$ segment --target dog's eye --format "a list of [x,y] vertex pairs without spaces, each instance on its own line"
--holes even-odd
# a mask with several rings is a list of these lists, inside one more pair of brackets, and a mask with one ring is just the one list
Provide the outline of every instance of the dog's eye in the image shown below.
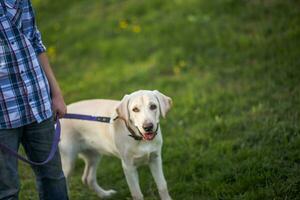
[[154,110],[158,107],[154,104],[152,104],[151,106],[150,104],[150,109],[153,110]]
[[135,112],[139,112],[140,110],[136,107],[132,109],[134,113]]

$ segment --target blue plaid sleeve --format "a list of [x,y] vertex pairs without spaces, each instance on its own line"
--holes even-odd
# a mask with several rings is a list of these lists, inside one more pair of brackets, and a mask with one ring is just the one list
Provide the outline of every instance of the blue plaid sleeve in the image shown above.
[[0,7],[0,32],[0,129],[8,129],[20,127],[35,121],[39,123],[53,116],[52,105],[52,100],[50,94],[50,87],[45,73],[38,59],[37,55],[46,50],[41,39],[41,35],[36,26],[33,9],[29,0],[0,0],[2,4]]
[[36,54],[38,55],[41,53],[46,51],[46,48],[43,43],[42,40],[41,34],[37,27],[36,22],[34,10],[30,1],[31,0],[25,0],[22,2],[26,5],[23,6],[22,19],[22,31],[30,41],[34,49]]

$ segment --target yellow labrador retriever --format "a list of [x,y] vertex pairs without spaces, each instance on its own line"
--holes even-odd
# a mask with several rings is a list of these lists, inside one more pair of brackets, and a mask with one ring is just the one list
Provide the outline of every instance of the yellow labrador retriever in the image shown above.
[[138,178],[137,167],[144,164],[149,165],[150,169],[158,188],[161,199],[166,200],[170,200],[171,198],[168,192],[167,185],[163,172],[162,165],[161,150],[163,141],[159,122],[160,116],[165,117],[172,104],[172,100],[168,97],[156,90],[154,91],[140,90],[124,96],[121,101],[96,99],[81,101],[68,105],[68,112],[96,116],[107,116],[113,119],[110,124],[72,119],[61,119],[61,125],[62,131],[61,140],[59,145],[62,159],[63,171],[68,179],[78,155],[85,161],[85,169],[82,177],[82,181],[95,191],[99,197],[104,198],[109,197],[117,191],[111,190],[105,190],[98,185],[96,175],[98,164],[102,155],[113,155],[121,159],[122,165],[131,194],[134,200],[140,200],[144,198],[140,188]]

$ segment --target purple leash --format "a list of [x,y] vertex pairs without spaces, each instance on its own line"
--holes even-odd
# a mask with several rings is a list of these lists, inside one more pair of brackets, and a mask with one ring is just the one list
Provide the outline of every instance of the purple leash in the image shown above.
[[[52,160],[57,150],[58,144],[60,140],[61,130],[61,126],[58,118],[57,117],[56,123],[56,127],[55,134],[53,138],[52,146],[48,157],[45,161],[41,162],[35,162],[28,159],[22,156],[15,151],[4,145],[0,143],[0,149],[16,157],[26,163],[33,165],[43,165],[47,163]],[[78,119],[92,121],[102,122],[106,123],[110,123],[110,118],[108,117],[95,116],[76,114],[65,114],[63,118],[72,119]]]
[[57,150],[57,148],[60,138],[61,127],[60,124],[59,119],[56,120],[57,126],[55,132],[55,134],[53,140],[51,149],[48,157],[45,161],[41,162],[35,162],[27,159],[5,145],[4,145],[0,143],[0,149],[1,149],[14,156],[26,163],[33,165],[43,165],[49,162],[54,156]]
[[65,114],[63,118],[70,119],[79,119],[83,120],[94,121],[106,123],[110,123],[111,118],[110,117],[94,116],[88,115],[68,113],[66,114]]

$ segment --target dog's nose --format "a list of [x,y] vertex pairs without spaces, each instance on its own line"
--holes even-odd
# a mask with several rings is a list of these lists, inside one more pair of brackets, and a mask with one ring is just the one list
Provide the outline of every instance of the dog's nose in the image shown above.
[[149,130],[150,132],[153,128],[153,124],[151,123],[146,123],[144,124],[143,125],[143,129],[148,132]]

